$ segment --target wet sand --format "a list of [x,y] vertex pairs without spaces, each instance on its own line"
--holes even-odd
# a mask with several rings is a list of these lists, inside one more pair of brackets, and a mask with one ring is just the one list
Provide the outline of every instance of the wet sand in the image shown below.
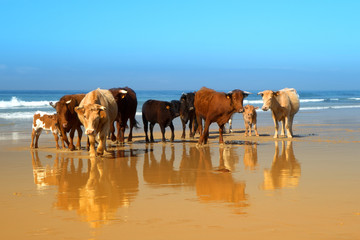
[[[142,129],[136,130],[133,143],[122,146],[112,144],[108,154],[100,158],[90,159],[85,149],[78,151],[56,150],[52,135],[41,134],[38,150],[29,150],[30,139],[0,140],[1,157],[1,181],[0,200],[2,239],[198,239],[225,239],[360,239],[360,193],[359,189],[360,177],[360,110],[339,111],[301,112],[295,117],[295,138],[290,141],[286,138],[273,139],[273,127],[270,114],[263,115],[258,125],[260,137],[245,137],[241,115],[236,116],[235,132],[224,136],[225,144],[219,146],[217,126],[213,123],[208,146],[196,147],[197,138],[181,140],[180,125],[176,123],[176,142],[161,143],[159,131],[155,135],[156,143],[146,145]],[[166,137],[170,139],[170,132],[167,128]]]

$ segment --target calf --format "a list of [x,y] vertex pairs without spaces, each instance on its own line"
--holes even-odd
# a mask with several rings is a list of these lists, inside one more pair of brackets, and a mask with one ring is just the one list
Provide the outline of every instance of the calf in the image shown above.
[[90,152],[90,156],[93,157],[95,156],[95,138],[98,134],[99,138],[99,144],[97,150],[97,155],[103,155],[104,151],[106,151],[106,137],[110,130],[110,126],[116,118],[118,113],[118,109],[117,104],[113,96],[110,91],[101,89],[97,89],[87,94],[80,103],[78,107],[75,107],[75,110],[81,122],[85,128],[85,132],[88,136]]
[[168,125],[170,128],[172,133],[171,136],[171,141],[174,141],[174,128],[172,120],[180,115],[180,101],[173,100],[172,102],[161,101],[153,100],[148,100],[143,104],[142,111],[142,115],[144,130],[146,137],[145,139],[147,143],[149,142],[148,133],[148,123],[150,123],[150,141],[154,143],[153,132],[153,128],[156,123],[158,123],[160,127],[162,134],[162,141],[164,142],[166,141],[165,136],[165,129]]
[[[236,89],[228,93],[218,92],[217,91],[204,87],[196,92],[194,101],[196,116],[200,131],[200,137],[198,143],[200,144],[207,143],[208,136],[209,132],[209,127],[212,122],[217,122],[219,127],[219,143],[223,143],[223,130],[225,123],[227,123],[232,115],[236,112],[243,112],[243,99],[251,93]],[[205,121],[205,126],[203,132],[202,125],[202,117]]]
[[[50,115],[46,114],[38,113],[38,112],[34,114],[33,119],[32,129],[31,140],[30,148],[38,148],[38,140],[42,131],[42,130],[51,131],[51,132],[54,136],[54,137],[56,144],[56,149],[59,149],[58,139],[58,135],[60,134],[58,122],[58,118],[57,114]],[[34,142],[34,137],[35,139],[35,145]]]
[[[82,134],[81,123],[75,111],[75,107],[79,105],[82,99],[84,98],[85,94],[74,94],[72,95],[66,95],[60,98],[60,100],[54,104],[54,103],[50,102],[50,105],[55,108],[58,116],[59,127],[63,141],[62,142],[63,148],[65,148],[64,141],[68,146],[69,150],[74,150],[75,148],[73,143],[73,139],[75,134],[75,129],[78,134],[78,140],[76,148],[80,150],[81,148],[81,140]],[[69,137],[70,135],[70,141],[68,140],[67,135],[68,132],[70,132]]]
[[292,129],[293,121],[295,115],[299,110],[300,106],[299,97],[295,89],[291,88],[286,88],[275,92],[270,90],[266,90],[257,94],[261,95],[264,103],[261,110],[266,111],[271,109],[272,113],[272,117],[275,125],[275,131],[274,138],[278,138],[278,122],[281,121],[282,123],[281,135],[285,137],[285,127],[287,131],[287,137],[292,139],[293,133]]
[[259,136],[257,129],[257,115],[256,110],[260,108],[259,107],[255,107],[251,105],[246,105],[244,108],[243,116],[245,128],[245,136],[252,136],[252,125],[254,125],[254,129],[256,137],[257,136]]
[[181,138],[184,139],[186,134],[185,133],[186,125],[188,121],[189,123],[190,137],[192,138],[194,137],[197,126],[194,103],[195,93],[196,92],[192,92],[188,93],[183,93],[180,98],[180,117],[182,124],[183,128],[183,132]]
[[118,140],[120,143],[124,143],[124,137],[125,129],[127,125],[127,121],[130,120],[130,130],[127,142],[132,142],[132,135],[133,127],[138,128],[138,124],[135,118],[137,106],[137,100],[136,93],[130,88],[127,87],[123,88],[116,88],[108,89],[114,97],[118,107],[118,114],[115,121],[117,122],[117,135],[116,139],[114,134],[115,130],[112,123],[111,130],[111,137],[112,141]]

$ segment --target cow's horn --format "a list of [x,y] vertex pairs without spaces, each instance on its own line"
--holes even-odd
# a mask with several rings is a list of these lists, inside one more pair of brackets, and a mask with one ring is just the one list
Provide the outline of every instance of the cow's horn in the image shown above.
[[106,110],[106,107],[104,106],[100,106],[99,109],[102,110]]
[[257,95],[262,95],[263,93],[264,92],[261,92],[257,93]]
[[127,90],[125,90],[121,89],[120,91],[119,89],[119,93],[121,93],[126,94],[127,92]]
[[55,104],[52,102],[51,102],[48,104],[54,108],[56,108],[56,104]]
[[248,94],[248,95],[253,94],[251,92],[243,91],[243,93]]
[[67,101],[66,104],[70,104],[70,103],[72,100],[71,99]]

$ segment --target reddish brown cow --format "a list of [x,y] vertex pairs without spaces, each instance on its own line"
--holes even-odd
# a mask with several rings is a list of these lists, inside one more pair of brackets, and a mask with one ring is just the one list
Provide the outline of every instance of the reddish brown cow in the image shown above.
[[[59,149],[58,138],[58,136],[60,132],[58,128],[58,119],[57,114],[50,115],[46,114],[38,113],[38,112],[34,114],[33,119],[32,131],[30,148],[38,148],[38,140],[42,131],[42,130],[49,131],[54,135],[54,137],[56,144],[56,148]],[[35,139],[35,145],[34,142],[34,137]]]
[[[76,129],[78,133],[78,141],[76,146],[79,150],[81,147],[81,140],[82,134],[81,123],[75,111],[75,107],[79,105],[82,99],[84,98],[85,94],[75,94],[73,95],[66,95],[62,97],[59,101],[54,104],[50,101],[50,105],[56,109],[58,117],[59,127],[63,141],[62,144],[64,149],[65,147],[64,141],[70,150],[74,150],[75,148],[73,144],[73,140]],[[70,143],[66,134],[66,133],[70,132]]]
[[113,94],[118,106],[118,114],[115,121],[117,122],[117,136],[115,140],[114,130],[113,123],[110,130],[112,142],[116,140],[120,142],[120,143],[124,143],[124,137],[125,129],[127,125],[127,121],[130,120],[130,130],[128,138],[128,142],[132,142],[132,133],[133,127],[139,128],[137,122],[135,118],[137,106],[137,100],[136,93],[130,88],[126,87],[124,88],[113,88],[108,90]]
[[[205,87],[196,92],[194,102],[197,120],[199,127],[200,133],[199,144],[206,144],[208,139],[209,131],[209,127],[212,122],[217,122],[219,127],[219,143],[223,143],[223,129],[224,125],[228,122],[231,116],[236,112],[243,112],[243,99],[251,93],[236,89],[228,93],[219,92]],[[205,125],[204,130],[202,128],[202,117],[205,121]]]

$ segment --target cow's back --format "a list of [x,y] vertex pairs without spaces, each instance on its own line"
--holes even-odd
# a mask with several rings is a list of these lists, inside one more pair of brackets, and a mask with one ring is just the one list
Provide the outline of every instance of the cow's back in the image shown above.
[[198,91],[196,92],[194,102],[195,109],[196,113],[203,117],[206,117],[207,113],[208,113],[210,104],[214,95],[216,92],[215,90],[204,87],[203,87]]
[[297,113],[299,111],[300,105],[299,97],[296,90],[293,88],[286,88],[281,90],[279,90],[285,92],[288,97],[290,105],[291,105],[291,110],[290,114],[292,115]]

